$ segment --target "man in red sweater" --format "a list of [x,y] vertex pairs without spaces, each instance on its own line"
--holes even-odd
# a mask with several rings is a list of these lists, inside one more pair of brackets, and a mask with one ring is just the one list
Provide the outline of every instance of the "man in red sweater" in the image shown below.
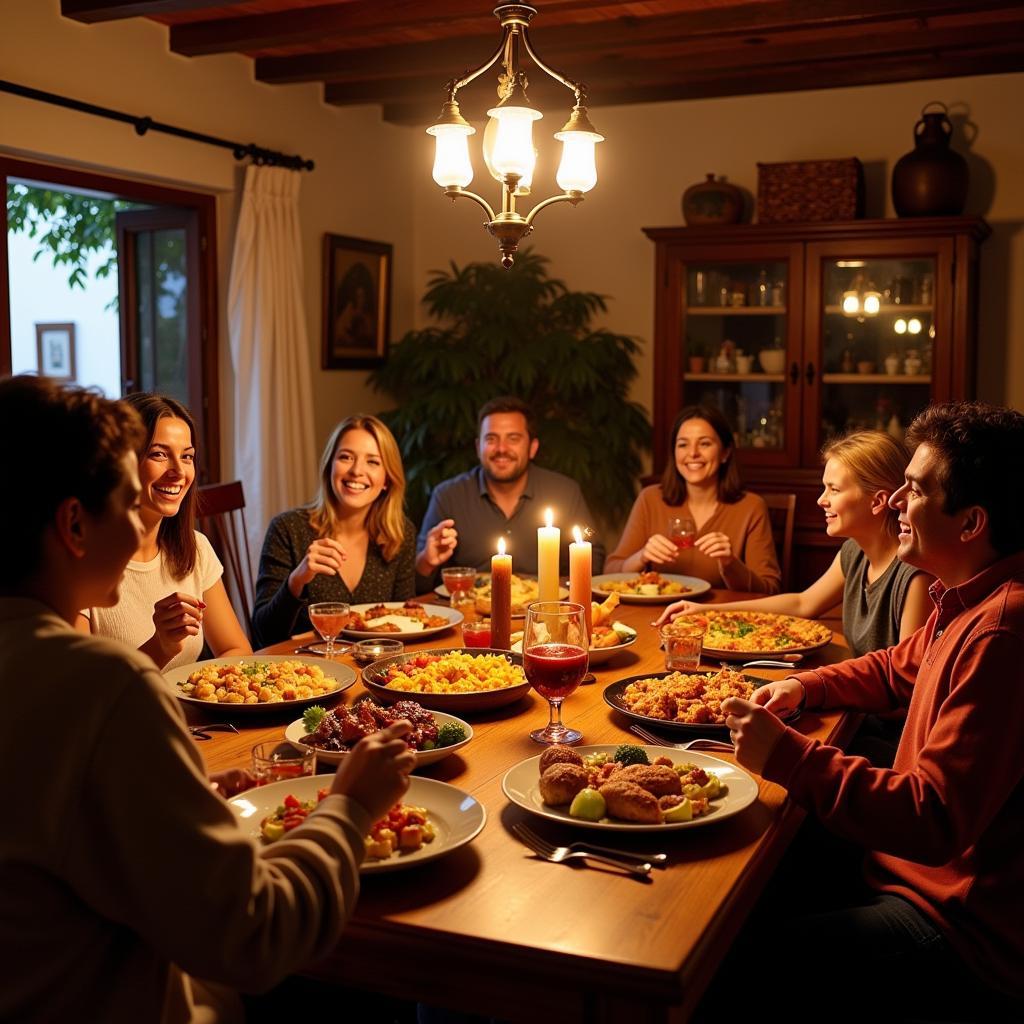
[[[899,558],[936,576],[930,591],[935,608],[924,627],[894,647],[772,683],[755,692],[753,701],[732,699],[724,704],[740,763],[783,786],[832,833],[867,850],[864,891],[849,904],[787,922],[778,944],[799,958],[800,985],[818,986],[852,1017],[872,1005],[876,1014],[895,1010],[889,994],[904,989],[909,1007],[937,994],[946,1010],[959,998],[989,1020],[977,1000],[993,1000],[1000,1020],[1016,1019],[1024,996],[1024,683],[1024,414],[979,403],[956,403],[929,408],[912,423],[907,440],[915,449],[904,484],[889,501],[900,512]],[[881,712],[908,707],[906,724],[892,769],[882,769],[801,735],[776,717],[797,707]]]

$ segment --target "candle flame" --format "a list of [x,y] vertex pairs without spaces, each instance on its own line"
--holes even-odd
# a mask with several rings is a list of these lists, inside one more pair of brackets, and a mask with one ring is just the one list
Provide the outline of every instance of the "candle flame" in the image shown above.
[[553,513],[551,508],[547,508],[545,511],[545,523],[546,527],[551,528],[553,524]]
[[505,539],[502,537],[498,539],[497,546],[497,554],[503,556],[506,554]]
[[577,526],[573,526],[572,531],[574,539],[576,543],[582,543],[583,539],[581,529]]

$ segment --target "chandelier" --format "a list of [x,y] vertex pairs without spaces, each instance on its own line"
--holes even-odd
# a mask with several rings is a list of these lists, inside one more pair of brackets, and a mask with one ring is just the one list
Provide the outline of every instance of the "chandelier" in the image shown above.
[[[498,240],[502,266],[510,268],[520,241],[533,230],[533,222],[541,209],[564,200],[576,206],[596,183],[595,145],[604,139],[593,127],[587,114],[585,85],[570,80],[541,62],[533,48],[528,35],[529,21],[538,11],[524,4],[504,4],[493,10],[502,27],[502,41],[493,55],[481,66],[449,81],[445,87],[447,97],[437,122],[426,130],[435,140],[434,180],[452,200],[463,197],[473,200],[487,212],[486,229]],[[540,70],[575,94],[575,102],[568,120],[554,138],[562,142],[562,155],[555,181],[564,192],[538,203],[525,217],[516,209],[516,200],[530,194],[537,155],[532,138],[533,122],[544,116],[527,99],[527,74],[519,67],[520,45]],[[488,171],[502,186],[502,208],[498,214],[484,198],[466,189],[474,177],[467,141],[477,130],[462,117],[456,97],[457,91],[502,61],[497,90],[499,102],[487,112],[490,119],[483,135],[483,155]]]

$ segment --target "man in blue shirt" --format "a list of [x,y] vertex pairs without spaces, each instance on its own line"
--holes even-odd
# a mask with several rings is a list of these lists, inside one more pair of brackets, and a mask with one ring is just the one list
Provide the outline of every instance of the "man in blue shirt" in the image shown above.
[[[506,396],[493,399],[479,410],[476,448],[481,465],[439,484],[433,492],[418,538],[416,569],[422,579],[434,583],[439,569],[446,561],[487,571],[499,537],[504,537],[517,574],[537,574],[537,528],[544,523],[545,510],[551,508],[555,522],[561,529],[561,573],[568,572],[568,543],[572,540],[571,528],[593,526],[593,519],[577,483],[564,475],[532,464],[540,443],[532,431],[529,407],[519,399]],[[600,572],[604,561],[604,546],[596,540],[593,544],[594,572]]]

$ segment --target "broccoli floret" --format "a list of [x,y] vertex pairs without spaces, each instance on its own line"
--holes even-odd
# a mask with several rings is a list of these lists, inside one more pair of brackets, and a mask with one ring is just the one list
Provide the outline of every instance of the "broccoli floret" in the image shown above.
[[436,747],[445,747],[453,745],[462,741],[466,738],[466,733],[464,727],[460,724],[453,722],[448,722],[439,727],[436,743]]
[[325,709],[320,706],[314,705],[307,708],[303,714],[303,725],[307,734],[311,734],[316,730],[327,713]]
[[650,763],[647,755],[643,747],[635,744],[622,744],[616,750],[613,757],[613,760],[624,766],[638,764],[647,765]]

